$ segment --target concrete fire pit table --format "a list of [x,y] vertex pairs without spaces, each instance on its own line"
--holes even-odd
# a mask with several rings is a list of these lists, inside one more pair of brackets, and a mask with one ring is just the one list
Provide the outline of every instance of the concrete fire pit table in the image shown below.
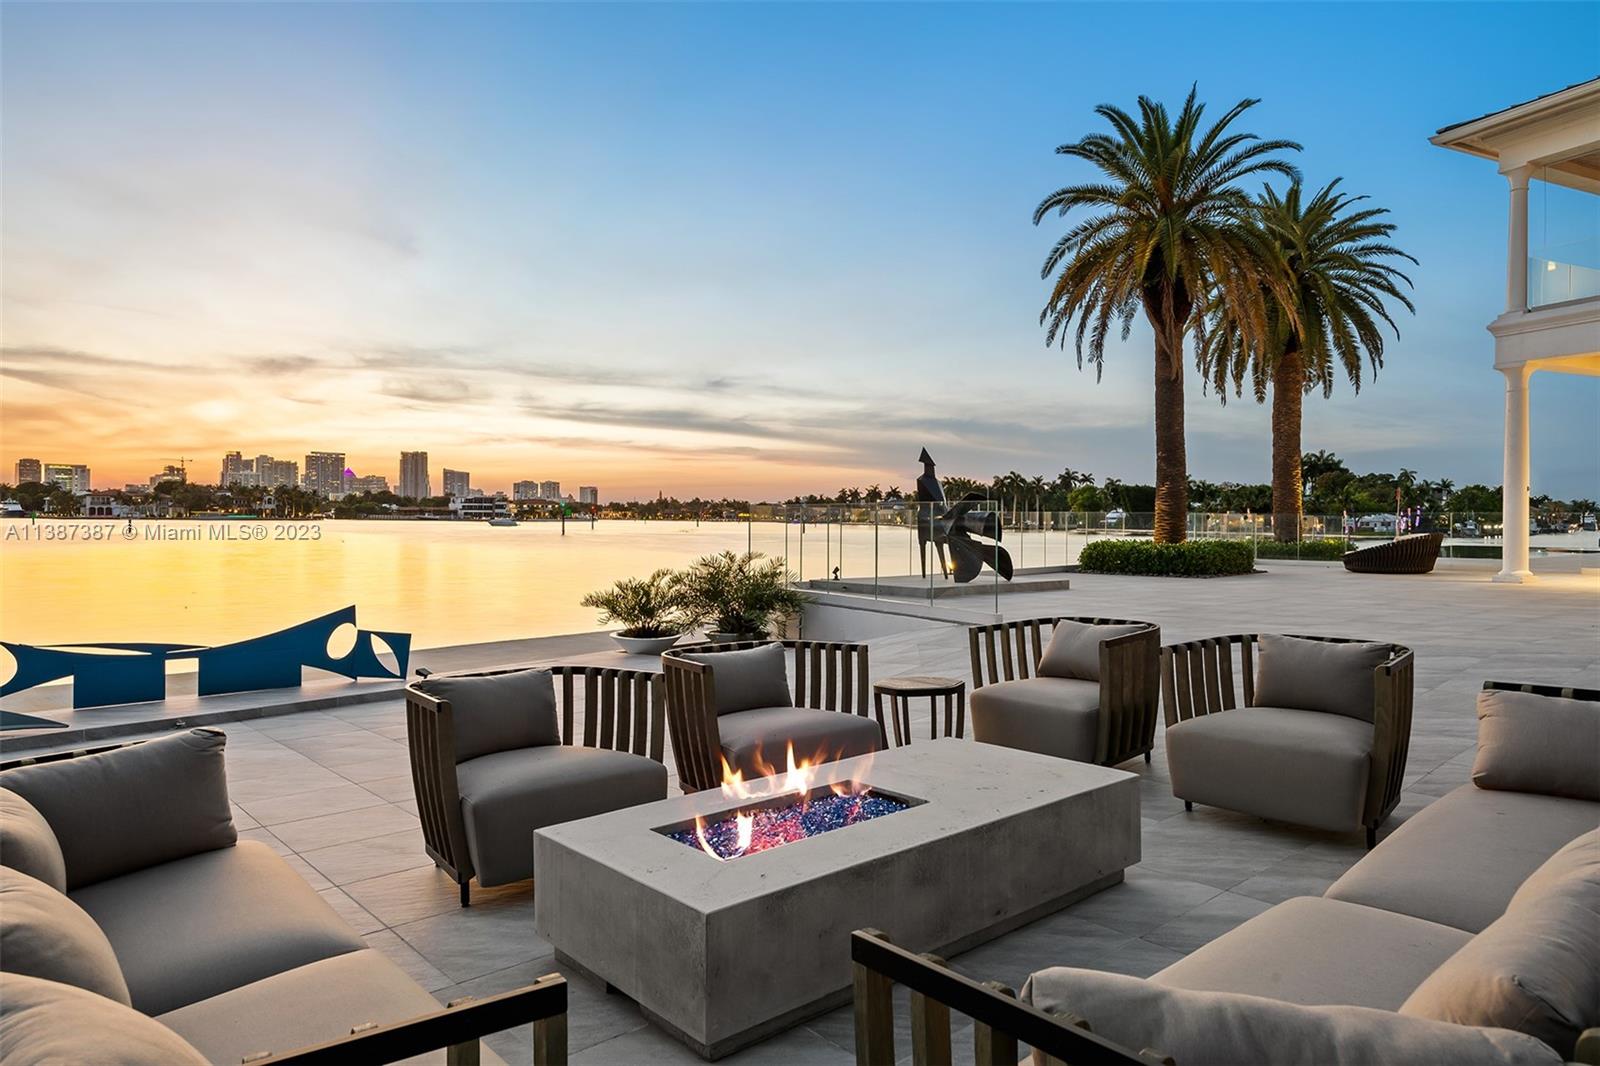
[[[554,945],[561,965],[590,973],[636,1001],[646,1016],[707,1058],[718,1058],[850,999],[849,932],[875,926],[908,950],[958,953],[1121,881],[1124,869],[1140,860],[1138,778],[1125,772],[975,742],[947,739],[840,761],[819,768],[816,795],[833,782],[853,782],[911,806],[887,815],[722,861],[665,834],[751,806],[711,790],[536,830],[535,928]],[[782,777],[753,782],[755,791],[781,792]]]

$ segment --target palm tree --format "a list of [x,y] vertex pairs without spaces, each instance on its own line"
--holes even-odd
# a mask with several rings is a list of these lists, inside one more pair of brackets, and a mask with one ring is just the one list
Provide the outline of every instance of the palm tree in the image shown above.
[[1258,100],[1242,100],[1205,131],[1200,128],[1204,108],[1192,89],[1175,121],[1162,104],[1140,96],[1137,118],[1110,104],[1095,109],[1114,128],[1114,135],[1092,134],[1055,151],[1089,162],[1104,173],[1101,181],[1064,187],[1046,197],[1033,214],[1036,226],[1052,210],[1064,216],[1074,208],[1100,209],[1100,213],[1073,226],[1048,253],[1040,276],[1057,275],[1039,322],[1047,327],[1046,344],[1066,344],[1067,325],[1076,317],[1075,346],[1080,368],[1086,354],[1100,376],[1106,338],[1115,319],[1125,340],[1140,309],[1155,333],[1154,383],[1156,454],[1155,540],[1183,541],[1187,523],[1187,478],[1183,412],[1184,340],[1188,332],[1204,335],[1206,309],[1216,300],[1248,328],[1252,340],[1266,330],[1264,287],[1276,284],[1250,220],[1252,202],[1237,182],[1254,174],[1277,173],[1296,180],[1298,171],[1276,153],[1300,148],[1287,140],[1265,140],[1227,128]]
[[1274,532],[1279,541],[1297,540],[1304,497],[1301,439],[1303,396],[1315,388],[1330,396],[1340,368],[1359,393],[1364,353],[1374,374],[1382,364],[1384,348],[1383,322],[1398,336],[1398,328],[1383,305],[1385,296],[1414,311],[1399,285],[1411,285],[1409,278],[1384,260],[1412,257],[1387,242],[1395,227],[1383,219],[1386,209],[1354,206],[1365,198],[1337,192],[1337,178],[1306,201],[1298,180],[1281,196],[1269,187],[1260,195],[1255,220],[1270,251],[1278,284],[1266,291],[1269,327],[1264,336],[1230,320],[1230,310],[1218,305],[1207,340],[1199,352],[1200,364],[1225,401],[1228,380],[1240,391],[1245,370],[1250,369],[1257,401],[1264,401],[1269,380],[1272,394],[1272,467]]

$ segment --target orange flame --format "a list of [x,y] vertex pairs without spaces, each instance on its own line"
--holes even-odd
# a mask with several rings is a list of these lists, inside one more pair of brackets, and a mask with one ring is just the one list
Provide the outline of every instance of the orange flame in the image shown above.
[[[797,758],[792,741],[787,745],[784,769],[780,770],[767,762],[759,747],[749,760],[756,778],[773,779],[773,787],[757,791],[746,781],[743,771],[732,766],[724,755],[722,759],[721,791],[725,797],[740,801],[763,800],[778,796],[795,795],[805,804],[815,786],[822,765],[830,760],[826,751],[819,751],[809,758]],[[721,861],[728,861],[746,853],[753,843],[755,816],[754,809],[747,808],[735,812],[736,840],[735,850],[724,856],[712,846],[705,833],[706,825],[703,817],[696,817],[696,839],[704,852]],[[852,781],[834,781],[827,785],[836,796],[852,795],[856,790]]]

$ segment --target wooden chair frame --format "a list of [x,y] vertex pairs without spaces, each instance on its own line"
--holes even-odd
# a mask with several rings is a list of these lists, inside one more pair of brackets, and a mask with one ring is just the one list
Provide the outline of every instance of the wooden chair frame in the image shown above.
[[[1164,719],[1167,728],[1202,715],[1238,708],[1234,682],[1234,648],[1238,649],[1244,707],[1255,706],[1254,657],[1259,634],[1235,634],[1179,643],[1160,648]],[[1369,776],[1362,818],[1368,849],[1376,845],[1376,831],[1400,800],[1411,735],[1414,691],[1414,656],[1409,648],[1391,643],[1391,656],[1374,670],[1372,771]],[[1290,635],[1330,643],[1367,643],[1357,638]]]
[[1050,1013],[1018,1000],[1012,989],[994,981],[979,983],[951,969],[939,956],[913,953],[892,944],[887,935],[873,928],[854,931],[851,939],[856,1059],[858,1066],[891,1066],[896,1062],[893,986],[900,983],[910,990],[912,1057],[913,1066],[946,1066],[952,1062],[951,1011],[973,1018],[976,1066],[1017,1066],[1019,1043],[1025,1043],[1049,1057],[1051,1064],[1141,1066],[1171,1066],[1172,1061],[1150,1052],[1135,1052],[1091,1032],[1088,1022],[1074,1016]]
[[[664,763],[665,725],[663,675],[658,672],[580,665],[560,665],[548,667],[528,667],[438,676],[472,677],[501,675],[527,669],[547,669],[558,678],[557,697],[561,743],[632,753]],[[408,740],[413,781],[427,854],[458,884],[462,906],[470,905],[470,881],[475,872],[468,850],[456,771],[453,712],[449,701],[426,693],[412,684],[405,689]],[[581,678],[585,709],[581,742],[576,736],[576,696]]]
[[1426,574],[1432,572],[1440,555],[1444,533],[1434,532],[1402,536],[1390,541],[1359,548],[1346,552],[1342,558],[1345,570],[1356,573],[1381,574]]
[[1159,705],[1159,626],[1148,622],[1080,616],[1059,616],[975,626],[968,629],[974,692],[987,684],[1038,677],[1038,666],[1056,623],[1066,621],[1089,625],[1138,625],[1142,630],[1100,642],[1100,698],[1095,763],[1112,766],[1142,755],[1148,763],[1153,746]]
[[[778,642],[793,654],[792,686],[794,706],[870,717],[871,701],[868,646],[862,643],[785,639],[693,644],[676,647],[663,654],[668,725],[682,790],[687,793],[718,787],[722,780],[722,755],[712,668],[705,664],[679,657],[685,652],[699,654],[743,650]],[[885,725],[879,718],[880,732]]]
[[250,1066],[358,1066],[394,1062],[444,1048],[447,1066],[478,1066],[482,1037],[533,1022],[533,1061],[536,1066],[565,1066],[567,1059],[567,983],[560,974],[549,974],[526,986],[480,1000],[465,998],[422,1016],[382,1026],[356,1027],[349,1036],[290,1051],[244,1061]]

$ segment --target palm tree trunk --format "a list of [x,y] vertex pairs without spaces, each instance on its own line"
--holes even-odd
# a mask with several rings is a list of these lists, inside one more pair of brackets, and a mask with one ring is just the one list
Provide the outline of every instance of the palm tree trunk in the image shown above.
[[1159,543],[1176,543],[1184,541],[1187,535],[1188,489],[1184,419],[1184,376],[1181,327],[1158,323],[1156,330],[1155,373],[1156,492],[1155,498],[1154,540]]
[[1303,503],[1302,452],[1302,413],[1306,372],[1300,352],[1291,347],[1280,355],[1274,370],[1271,417],[1272,435],[1272,504],[1274,537],[1279,542],[1298,541]]

